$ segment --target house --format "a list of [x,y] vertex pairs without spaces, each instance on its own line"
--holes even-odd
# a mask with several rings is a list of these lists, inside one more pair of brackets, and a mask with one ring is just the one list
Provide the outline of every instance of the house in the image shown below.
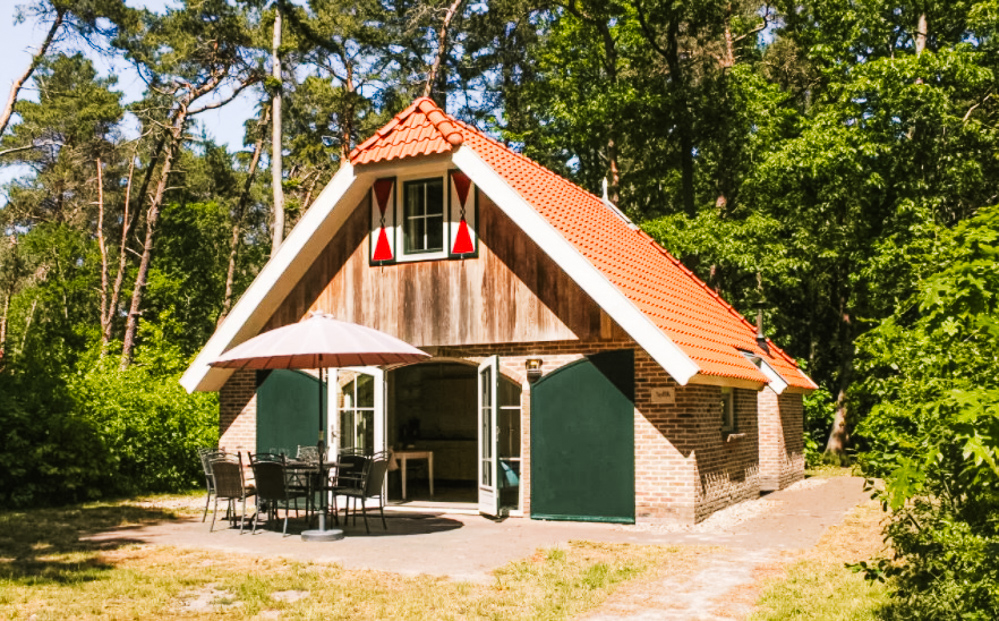
[[394,368],[341,369],[329,375],[326,429],[332,446],[376,450],[390,447],[415,459],[432,453],[437,493],[465,494],[485,514],[621,522],[660,517],[693,523],[726,506],[786,486],[804,477],[802,395],[817,387],[774,343],[759,337],[755,327],[607,201],[589,193],[443,112],[428,98],[419,99],[356,148],[181,378],[187,390],[219,391],[221,446],[252,451],[315,443],[319,391],[314,375],[285,371],[267,374],[211,368],[208,363],[230,348],[266,330],[297,321],[316,310],[385,331],[433,355],[427,362]]

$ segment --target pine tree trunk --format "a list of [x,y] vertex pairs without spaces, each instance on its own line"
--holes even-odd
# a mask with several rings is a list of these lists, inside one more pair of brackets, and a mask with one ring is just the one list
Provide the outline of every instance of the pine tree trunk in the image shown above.
[[280,48],[282,36],[282,19],[280,3],[276,3],[272,43],[272,77],[278,82],[272,98],[272,126],[271,167],[273,198],[273,224],[271,257],[276,254],[283,241],[285,223],[284,210],[283,174],[282,151],[283,138],[282,131],[282,98],[281,85],[282,75],[280,53]]
[[28,69],[12,84],[7,103],[0,116],[0,136],[6,130],[13,112],[20,91],[45,56],[58,30],[62,25],[65,14],[65,9],[57,8],[55,19],[38,51],[33,57]]
[[[231,308],[233,296],[234,277],[238,254],[239,242],[245,208],[259,162],[264,142],[264,132],[260,131],[254,146],[254,150],[249,167],[243,189],[233,214],[233,219],[228,266],[226,275],[224,299],[221,311],[217,321],[217,326],[224,320]],[[260,123],[261,127],[266,127],[269,111],[265,113]]]
[[140,263],[133,290],[130,307],[126,322],[120,367],[123,371],[130,364],[134,348],[138,321],[144,289],[147,281],[157,223],[172,167],[173,161],[182,143],[187,116],[187,101],[176,110],[171,126],[163,162],[155,192],[151,199],[146,215],[146,231]]
[[131,229],[130,213],[130,204],[131,190],[134,176],[135,160],[134,152],[131,158],[125,193],[123,208],[122,227],[118,259],[118,267],[114,282],[112,286],[105,316],[102,316],[101,357],[105,356],[111,338],[115,316],[119,302],[121,289],[127,264],[127,246],[128,234]]
[[672,15],[667,29],[666,60],[678,101],[675,108],[677,112],[677,127],[680,150],[681,176],[681,197],[685,214],[691,218],[696,217],[696,208],[694,192],[694,174],[693,155],[694,145],[692,121],[687,99],[686,83],[679,57],[679,16]]
[[434,60],[428,72],[423,94],[424,97],[433,97],[435,101],[442,109],[446,107],[446,88],[441,88],[439,83],[443,74],[444,59],[447,57],[449,29],[454,17],[465,0],[454,0],[451,5],[447,8],[438,33],[438,45]]
[[845,310],[846,304],[845,300],[841,300],[840,351],[841,356],[837,391],[835,415],[825,450],[826,453],[844,454],[850,443],[850,436],[848,426],[848,408],[847,399],[853,373],[853,346],[854,332],[851,317]]
[[109,273],[108,256],[104,233],[104,205],[102,165],[101,158],[96,158],[97,178],[97,203],[98,209],[97,238],[101,259],[100,321],[102,337],[101,358],[105,354],[104,347],[105,343],[103,336],[107,331],[107,323],[111,315],[108,311],[108,285]]

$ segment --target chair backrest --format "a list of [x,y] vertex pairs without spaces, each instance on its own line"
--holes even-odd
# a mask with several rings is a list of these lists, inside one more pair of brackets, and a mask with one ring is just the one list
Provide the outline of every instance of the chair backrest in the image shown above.
[[375,453],[371,458],[365,476],[364,489],[365,497],[380,496],[387,469],[389,465],[390,455],[388,451]]
[[258,498],[265,500],[285,500],[287,496],[287,490],[284,464],[274,461],[252,461],[251,466],[253,471],[256,491]]
[[336,484],[339,486],[361,487],[363,485],[366,468],[370,460],[368,457],[360,454],[342,454],[337,465],[336,478]]
[[314,463],[319,463],[319,451],[317,446],[313,445],[298,445],[297,449],[296,458],[299,460]]
[[243,477],[243,470],[241,456],[237,456],[237,458],[227,457],[218,458],[211,461],[212,476],[215,483],[215,490],[218,497],[223,498],[242,498],[245,494],[245,489]]
[[206,476],[212,476],[211,462],[216,459],[227,457],[229,454],[225,451],[213,448],[198,448],[198,453]]
[[257,453],[250,453],[249,456],[251,464],[261,462],[274,462],[284,464],[286,460],[286,456],[282,453],[270,452],[259,452]]

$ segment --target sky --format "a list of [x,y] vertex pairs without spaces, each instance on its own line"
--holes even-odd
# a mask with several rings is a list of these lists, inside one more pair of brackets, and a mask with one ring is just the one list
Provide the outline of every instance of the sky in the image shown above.
[[[14,25],[16,7],[28,3],[18,0],[0,0],[0,57],[3,61],[0,65],[0,105],[5,104],[13,81],[25,71],[29,65],[32,51],[39,47],[47,32],[49,24],[38,24],[27,21]],[[251,94],[244,94],[231,103],[216,110],[207,111],[198,117],[210,136],[227,145],[233,151],[242,149],[243,122],[253,114],[255,103]],[[93,50],[81,49],[91,58],[102,75],[116,75],[118,79],[118,89],[125,93],[125,101],[135,101],[141,97],[145,85],[123,59],[112,61],[101,58]],[[126,4],[134,8],[145,7],[155,11],[161,11],[169,4],[168,0],[126,0]],[[0,169],[0,184],[4,184],[15,176],[24,172],[10,168]],[[30,83],[21,92],[20,99],[37,99]],[[60,50],[70,53],[78,51],[64,46]],[[0,205],[6,204],[6,197],[0,194]]]

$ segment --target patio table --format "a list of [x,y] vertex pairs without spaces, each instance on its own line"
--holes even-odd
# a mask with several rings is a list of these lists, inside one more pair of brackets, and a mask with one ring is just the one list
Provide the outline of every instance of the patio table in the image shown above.
[[394,457],[399,460],[400,464],[402,485],[402,499],[406,501],[407,495],[407,461],[411,459],[426,459],[428,462],[428,470],[430,494],[432,497],[434,493],[433,458],[433,451],[425,450],[400,450],[393,453]]

